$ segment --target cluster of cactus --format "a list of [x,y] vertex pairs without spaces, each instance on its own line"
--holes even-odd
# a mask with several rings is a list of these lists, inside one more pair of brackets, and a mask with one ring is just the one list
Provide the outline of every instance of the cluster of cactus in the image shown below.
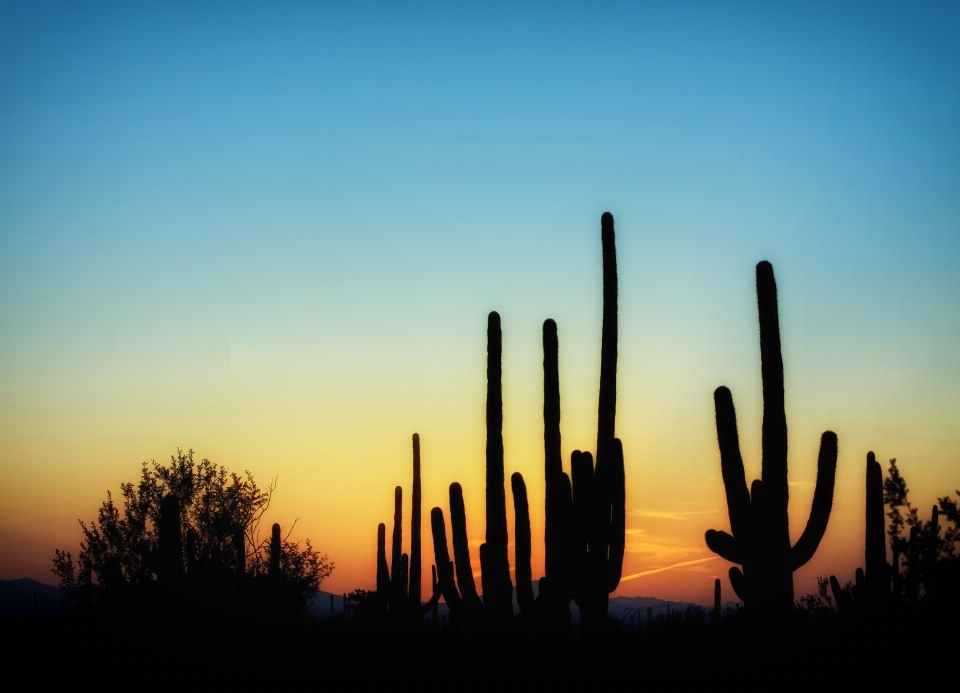
[[881,467],[872,451],[867,453],[865,488],[866,492],[865,513],[865,558],[866,570],[857,567],[855,577],[855,583],[848,588],[841,587],[836,575],[830,575],[829,582],[840,612],[857,612],[875,611],[881,608],[890,597],[890,573],[886,558],[884,529],[883,486]]
[[937,505],[932,506],[931,518],[924,528],[917,525],[911,527],[907,549],[905,577],[900,571],[901,558],[898,544],[894,540],[892,565],[886,562],[884,503],[884,486],[881,466],[872,451],[867,453],[866,474],[866,509],[865,552],[866,570],[858,567],[855,572],[855,582],[842,586],[834,574],[828,579],[840,613],[877,616],[899,598],[909,605],[916,605],[920,597],[920,586],[922,581],[924,597],[929,601],[936,601],[938,596],[939,509]]
[[388,569],[386,557],[386,527],[382,522],[378,527],[377,572],[377,594],[381,610],[395,622],[419,622],[424,614],[435,609],[440,594],[437,588],[436,571],[434,567],[434,589],[430,601],[425,605],[421,604],[421,467],[419,434],[414,433],[412,438],[413,452],[413,484],[411,518],[411,548],[409,556],[402,552],[402,486],[395,487],[395,507],[391,554],[391,564]]
[[[572,483],[562,467],[557,328],[553,320],[547,320],[543,327],[544,369],[545,532],[545,576],[539,581],[539,596],[534,600],[530,562],[531,548],[528,501],[523,476],[515,472],[511,478],[515,515],[515,564],[518,604],[523,618],[538,623],[569,624],[569,601],[575,599],[580,608],[582,628],[597,629],[606,618],[609,594],[618,586],[622,571],[625,531],[625,488],[622,446],[615,436],[617,349],[617,278],[613,216],[605,212],[601,221],[604,296],[596,467],[590,452],[573,451],[571,461]],[[431,518],[439,585],[454,618],[470,625],[481,621],[495,628],[511,622],[513,586],[510,582],[503,458],[501,368],[502,333],[498,313],[488,315],[486,487],[486,541],[480,548],[483,600],[478,596],[470,565],[461,487],[455,483],[450,486],[450,506],[455,561],[450,561],[442,509],[433,508]]]
[[788,617],[793,607],[793,572],[810,560],[818,547],[826,528],[832,505],[837,455],[837,437],[831,430],[822,434],[813,504],[806,527],[796,545],[791,545],[789,533],[787,467],[787,429],[784,402],[784,383],[776,287],[772,266],[766,261],[757,264],[756,275],[759,318],[763,400],[762,444],[762,477],[747,488],[732,396],[726,386],[715,390],[716,421],[722,472],[732,533],[710,530],[706,534],[706,543],[711,550],[744,569],[731,568],[729,574],[733,588],[748,610],[761,620],[779,622]]

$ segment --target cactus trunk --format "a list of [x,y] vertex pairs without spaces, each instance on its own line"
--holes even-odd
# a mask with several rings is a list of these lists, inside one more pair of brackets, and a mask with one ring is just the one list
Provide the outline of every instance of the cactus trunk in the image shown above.
[[421,603],[421,504],[422,500],[421,485],[421,477],[420,440],[418,434],[414,433],[412,438],[413,452],[413,478],[411,524],[411,546],[409,564],[409,599],[413,614],[418,614]]
[[501,356],[502,346],[500,317],[495,311],[488,315],[487,392],[486,415],[487,438],[486,443],[486,542],[481,548],[481,563],[484,609],[489,625],[497,627],[509,622],[512,617],[512,586],[509,573],[508,542],[504,480],[504,454],[502,434],[502,420]]

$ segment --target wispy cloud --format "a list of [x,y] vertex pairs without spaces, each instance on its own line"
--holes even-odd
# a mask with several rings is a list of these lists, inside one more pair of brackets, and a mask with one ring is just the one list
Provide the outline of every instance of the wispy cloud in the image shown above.
[[687,521],[691,516],[709,514],[713,511],[668,511],[645,509],[637,509],[629,513],[633,516],[660,519]]
[[621,578],[621,582],[630,580],[644,576],[658,573],[677,568],[685,567],[706,562],[718,558],[718,556],[712,556],[710,557],[681,562],[669,566],[635,573]]

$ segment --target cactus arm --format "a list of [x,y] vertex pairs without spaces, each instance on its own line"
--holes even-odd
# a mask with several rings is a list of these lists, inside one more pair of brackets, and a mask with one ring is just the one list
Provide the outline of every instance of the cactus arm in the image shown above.
[[431,566],[431,577],[432,591],[430,600],[420,606],[420,614],[421,618],[434,609],[438,603],[439,599],[442,595],[439,585],[436,566]]
[[569,476],[563,472],[560,476],[560,500],[561,504],[560,513],[562,531],[561,535],[562,547],[562,570],[559,591],[561,598],[565,603],[570,601],[573,597],[577,567],[577,541],[576,526],[571,483]]
[[717,432],[721,461],[721,471],[725,489],[728,511],[733,535],[749,542],[751,523],[751,510],[750,497],[747,487],[742,456],[740,450],[735,410],[729,389],[725,387],[718,387],[714,394]]
[[386,559],[385,540],[385,534],[386,528],[384,523],[380,523],[378,526],[377,568],[377,590],[380,598],[385,599],[389,590],[390,580],[389,571]]
[[532,586],[531,553],[531,538],[528,502],[526,488],[521,474],[517,472],[511,476],[511,483],[514,501],[515,513],[515,576],[517,600],[522,614],[529,615],[533,612],[534,598]]
[[733,563],[743,564],[745,559],[741,552],[739,543],[735,538],[726,532],[713,530],[707,530],[705,538],[708,548],[721,557]]
[[606,588],[608,592],[613,592],[619,584],[622,573],[623,562],[625,547],[625,482],[624,461],[622,444],[619,439],[614,439],[612,449],[611,464],[608,471],[611,493],[611,509],[608,571]]
[[728,576],[732,587],[739,598],[746,603],[750,599],[750,595],[746,578],[742,572],[737,567],[731,567],[728,573]]
[[462,605],[462,600],[454,581],[454,574],[453,565],[450,559],[447,544],[445,525],[442,510],[436,507],[431,510],[431,525],[434,547],[438,587],[452,614],[456,616]]
[[838,449],[837,436],[831,430],[822,434],[815,491],[810,515],[806,526],[800,538],[791,550],[791,570],[794,571],[804,565],[811,559],[819,545],[826,530],[832,506]]
[[402,574],[401,564],[402,556],[402,486],[395,486],[395,504],[394,525],[392,537],[391,570],[391,580],[392,586],[391,603],[395,603],[406,596],[406,586],[401,582]]
[[455,482],[450,485],[449,491],[450,501],[451,525],[457,581],[462,598],[466,601],[479,604],[479,598],[474,580],[467,539],[465,513],[462,489],[459,483]]

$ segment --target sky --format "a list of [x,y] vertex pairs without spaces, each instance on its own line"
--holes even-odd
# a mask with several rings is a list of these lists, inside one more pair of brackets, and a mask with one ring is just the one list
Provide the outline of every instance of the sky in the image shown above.
[[142,461],[165,461],[180,448],[277,487],[268,517],[329,555],[337,567],[323,588],[336,593],[375,587],[376,524],[392,522],[393,488],[402,484],[408,521],[412,433],[422,436],[425,528],[434,505],[448,513],[447,486],[462,483],[476,571],[484,527],[485,329],[491,309],[502,317],[505,466],[526,478],[532,513],[534,578],[543,572],[542,322],[551,317],[559,324],[563,454],[595,446],[601,315],[600,215],[616,217],[620,316],[617,430],[626,458],[627,550],[619,593],[711,603],[715,576],[731,600],[726,561],[708,551],[704,531],[728,528],[711,393],[721,384],[733,392],[748,480],[759,476],[762,407],[754,266],[769,259],[778,279],[790,447],[791,535],[797,539],[809,514],[820,434],[833,429],[840,440],[834,511],[817,556],[794,575],[797,595],[814,590],[818,574],[849,580],[863,560],[864,456],[896,460],[924,517],[937,498],[960,488],[960,31],[957,3],[255,3],[2,2],[0,6],[0,580],[27,576],[50,583],[54,548],[74,550],[107,492],[137,478]]

